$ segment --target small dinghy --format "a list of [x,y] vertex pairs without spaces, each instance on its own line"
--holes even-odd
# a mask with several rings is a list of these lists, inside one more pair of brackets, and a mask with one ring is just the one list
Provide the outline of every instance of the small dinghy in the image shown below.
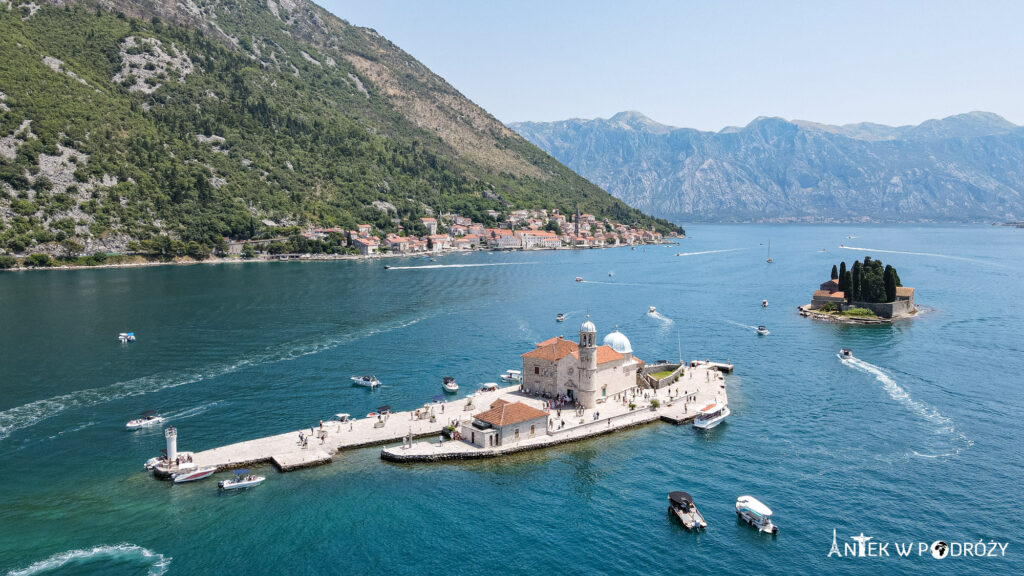
[[669,506],[668,513],[674,516],[689,530],[698,530],[706,528],[707,525],[705,519],[695,506],[691,495],[683,491],[676,491],[668,493]]
[[187,472],[183,472],[172,475],[172,482],[176,484],[191,482],[205,479],[213,475],[216,471],[216,467],[206,467]]
[[249,474],[249,470],[245,469],[233,470],[234,478],[218,482],[219,488],[226,490],[242,489],[257,486],[265,480],[266,477]]

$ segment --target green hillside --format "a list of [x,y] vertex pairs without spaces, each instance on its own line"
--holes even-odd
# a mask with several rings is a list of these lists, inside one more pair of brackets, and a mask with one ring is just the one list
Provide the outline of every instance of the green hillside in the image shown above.
[[42,5],[0,1],[0,250],[22,254],[70,237],[92,250],[120,250],[131,240],[162,234],[210,245],[219,237],[247,238],[262,233],[262,219],[284,224],[354,227],[355,223],[371,223],[384,231],[395,230],[398,222],[437,212],[455,211],[485,222],[487,209],[543,208],[580,209],[627,223],[636,222],[667,232],[677,227],[650,218],[613,198],[509,130],[411,57],[371,30],[353,27],[307,2],[222,1],[193,3],[105,2],[126,12],[112,12],[88,3]]

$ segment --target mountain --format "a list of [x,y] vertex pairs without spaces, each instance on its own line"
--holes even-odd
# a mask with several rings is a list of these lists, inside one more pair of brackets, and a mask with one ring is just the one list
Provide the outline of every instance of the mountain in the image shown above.
[[637,112],[622,112],[610,118],[543,123],[523,122],[509,126],[574,170],[632,206],[675,221],[878,221],[883,222],[938,221],[943,222],[1015,220],[1024,216],[1024,129],[992,113],[976,112],[900,127],[863,123],[840,126],[762,117],[743,127],[730,127],[716,133],[662,125]]
[[604,192],[514,133],[412,57],[371,29],[354,27],[306,0],[35,0],[0,0],[0,250],[20,253],[67,238],[85,244],[86,251],[123,249],[128,241],[162,235],[212,246],[221,237],[247,238],[260,233],[266,219],[278,224],[352,227],[367,222],[386,232],[431,213],[455,211],[487,223],[487,210],[575,207],[626,223],[636,222],[668,232],[678,227],[648,217]]

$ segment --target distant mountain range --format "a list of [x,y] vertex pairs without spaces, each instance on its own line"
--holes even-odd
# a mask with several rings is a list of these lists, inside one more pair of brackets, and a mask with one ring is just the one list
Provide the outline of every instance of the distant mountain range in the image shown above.
[[864,123],[837,126],[761,116],[747,125],[709,132],[663,125],[637,112],[622,112],[608,119],[513,123],[510,127],[572,169],[634,207],[674,221],[949,222],[1018,220],[1024,218],[1024,129],[993,113],[973,112],[901,127]]

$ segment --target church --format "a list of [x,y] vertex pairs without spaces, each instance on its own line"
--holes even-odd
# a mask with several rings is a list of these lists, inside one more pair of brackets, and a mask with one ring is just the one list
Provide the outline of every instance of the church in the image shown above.
[[594,408],[597,403],[634,389],[637,385],[637,373],[644,365],[643,361],[633,355],[631,345],[627,337],[617,330],[605,336],[602,346],[596,346],[596,326],[588,319],[580,327],[578,344],[559,336],[537,344],[535,349],[522,355],[523,390],[533,393],[547,394],[551,396],[568,396],[586,408]]

